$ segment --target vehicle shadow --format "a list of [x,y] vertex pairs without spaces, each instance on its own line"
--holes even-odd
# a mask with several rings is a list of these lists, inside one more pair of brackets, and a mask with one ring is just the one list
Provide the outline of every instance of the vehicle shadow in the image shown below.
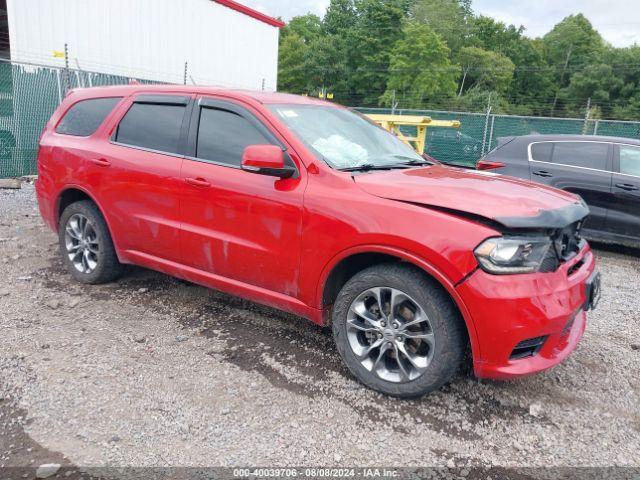
[[60,290],[78,289],[96,301],[131,302],[150,310],[176,319],[183,328],[198,336],[211,340],[211,350],[205,352],[218,360],[234,365],[244,371],[258,373],[274,386],[310,398],[326,397],[340,402],[354,410],[363,425],[383,424],[396,431],[408,433],[422,424],[435,431],[466,440],[482,439],[480,431],[490,421],[527,418],[528,410],[514,402],[505,401],[501,393],[517,387],[508,382],[481,382],[470,375],[470,368],[464,369],[439,391],[421,399],[402,400],[379,394],[359,384],[343,365],[334,345],[330,329],[321,327],[299,317],[139,267],[129,267],[124,277],[115,283],[98,286],[74,284],[59,260],[54,256],[50,267],[41,272],[46,288]]

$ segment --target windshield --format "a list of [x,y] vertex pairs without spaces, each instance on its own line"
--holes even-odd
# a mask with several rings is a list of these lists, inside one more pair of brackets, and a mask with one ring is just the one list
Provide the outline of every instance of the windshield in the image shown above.
[[425,160],[410,147],[388,132],[362,116],[346,109],[319,105],[271,105],[271,109],[302,141],[331,166],[337,169],[352,169],[365,166],[370,168],[400,165],[409,162],[425,163]]

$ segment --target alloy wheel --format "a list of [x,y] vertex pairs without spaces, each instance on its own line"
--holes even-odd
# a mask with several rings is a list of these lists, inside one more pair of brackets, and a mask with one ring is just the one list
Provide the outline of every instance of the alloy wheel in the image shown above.
[[97,233],[93,225],[86,216],[76,213],[69,218],[65,227],[65,245],[68,257],[75,269],[82,273],[87,274],[93,272],[97,266],[100,252],[100,247]]
[[386,381],[398,383],[413,381],[422,375],[427,369],[433,357],[435,345],[435,338],[430,321],[424,310],[416,301],[403,291],[388,287],[376,287],[368,289],[357,296],[350,306],[347,316],[347,338],[352,351],[364,368]]

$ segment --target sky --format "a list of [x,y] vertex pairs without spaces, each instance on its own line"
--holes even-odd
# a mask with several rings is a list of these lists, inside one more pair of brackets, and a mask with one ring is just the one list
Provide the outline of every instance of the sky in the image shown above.
[[[474,12],[490,16],[508,24],[523,25],[526,29],[525,33],[532,37],[542,36],[566,16],[575,13],[583,13],[607,41],[617,47],[629,46],[636,42],[640,45],[640,15],[639,0],[473,0]],[[244,4],[272,16],[289,20],[291,17],[311,12],[322,16],[330,0],[239,0]]]

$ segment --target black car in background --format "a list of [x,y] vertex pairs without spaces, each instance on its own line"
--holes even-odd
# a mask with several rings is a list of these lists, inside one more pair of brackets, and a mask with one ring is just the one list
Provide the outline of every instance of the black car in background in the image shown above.
[[478,170],[488,170],[541,183],[580,195],[590,207],[591,213],[583,227],[582,233],[587,238],[626,245],[640,247],[640,141],[626,138],[577,135],[529,135],[516,137],[499,138],[498,146],[477,162]]

